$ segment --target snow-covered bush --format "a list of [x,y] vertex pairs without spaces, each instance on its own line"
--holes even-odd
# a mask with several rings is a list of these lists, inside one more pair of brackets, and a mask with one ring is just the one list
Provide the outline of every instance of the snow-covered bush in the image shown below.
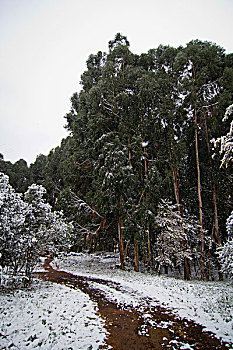
[[5,273],[14,275],[14,276],[18,275],[24,266],[24,259],[21,252],[25,252],[25,246],[26,240],[24,228],[25,219],[28,213],[28,206],[23,202],[21,194],[17,194],[13,188],[9,184],[9,177],[1,173],[0,174],[0,243],[0,264]]
[[233,212],[232,210],[231,214],[227,220],[226,226],[228,235],[228,239],[226,243],[223,246],[218,248],[217,252],[219,260],[221,264],[222,272],[226,273],[229,277],[233,279]]
[[43,250],[55,253],[58,251],[68,249],[70,241],[70,234],[73,229],[73,225],[70,223],[66,223],[63,215],[62,211],[57,212],[52,210],[51,206],[45,202],[44,195],[47,193],[44,187],[40,185],[32,184],[28,189],[24,196],[25,200],[28,204],[31,209],[31,214],[29,218],[29,225],[32,230],[33,235],[35,240],[39,243],[40,250]]
[[0,172],[0,251],[1,283],[2,285],[22,280],[25,282],[30,282],[31,276],[34,268],[39,258],[40,253],[45,250],[55,253],[59,250],[64,250],[68,248],[70,239],[70,234],[73,228],[72,224],[67,224],[64,219],[62,212],[52,212],[51,206],[45,202],[43,197],[46,191],[43,187],[35,184],[31,185],[25,194],[23,200],[21,194],[16,193],[9,183],[9,177]]
[[226,223],[226,227],[228,236],[229,237],[233,238],[233,211],[232,211],[230,216],[228,218]]
[[155,261],[158,265],[158,270],[160,270],[162,266],[178,267],[184,263],[184,258],[190,259],[197,253],[196,250],[198,235],[199,225],[196,219],[186,213],[181,216],[176,205],[167,200],[161,200],[158,207],[158,212],[155,221],[158,228],[155,245],[156,254]]

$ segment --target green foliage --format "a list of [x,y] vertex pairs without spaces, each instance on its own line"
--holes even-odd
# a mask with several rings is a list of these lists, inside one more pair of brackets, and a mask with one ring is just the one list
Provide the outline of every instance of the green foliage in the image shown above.
[[[96,230],[95,242],[99,242],[99,248],[104,248],[104,241],[111,242],[117,237],[117,225],[119,216],[123,217],[123,236],[132,243],[135,236],[139,242],[139,252],[144,258],[147,238],[145,232],[150,232],[151,250],[156,261],[156,243],[158,239],[158,228],[155,224],[161,198],[165,198],[197,217],[199,213],[197,190],[197,174],[195,133],[198,139],[198,152],[203,202],[204,227],[206,236],[205,251],[209,251],[207,240],[214,242],[211,255],[214,256],[216,242],[214,218],[213,185],[215,185],[217,196],[219,230],[223,239],[227,236],[225,225],[226,219],[232,209],[231,194],[232,179],[229,168],[220,170],[221,159],[218,154],[212,161],[212,147],[210,140],[227,134],[229,128],[221,123],[226,109],[233,101],[233,75],[232,54],[226,55],[223,49],[215,44],[198,40],[191,41],[184,47],[160,46],[140,55],[132,54],[127,37],[119,33],[109,43],[109,51],[105,53],[100,51],[87,57],[87,70],[81,76],[81,91],[72,94],[70,111],[65,116],[70,136],[62,141],[61,146],[51,151],[47,157],[40,155],[29,169],[29,182],[33,180],[47,188],[49,201],[54,208],[62,208],[69,217],[76,221],[82,232],[92,232]],[[0,165],[10,173],[15,166],[0,159]],[[18,178],[19,174],[28,171],[21,160]],[[93,209],[89,211],[80,210],[81,202]],[[19,187],[25,185],[12,176],[12,181]],[[194,238],[193,244],[198,254],[199,244]],[[80,198],[75,203],[74,196]]]
[[15,191],[9,183],[9,177],[0,172],[0,230],[1,234],[0,239],[0,255],[1,285],[7,285],[11,282],[22,280],[28,285],[31,280],[33,270],[42,252],[56,253],[59,251],[64,251],[69,248],[71,241],[71,233],[73,230],[73,225],[65,222],[62,212],[52,211],[50,205],[45,201],[44,197],[46,190],[43,186],[34,184],[30,186],[23,196]]

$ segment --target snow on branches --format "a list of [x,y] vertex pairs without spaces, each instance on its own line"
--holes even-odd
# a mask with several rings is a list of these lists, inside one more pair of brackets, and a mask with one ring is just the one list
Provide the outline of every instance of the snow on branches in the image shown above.
[[233,212],[232,210],[231,214],[227,220],[226,226],[228,235],[228,239],[226,243],[223,246],[218,248],[217,252],[219,261],[220,261],[221,265],[222,272],[223,272],[229,275],[229,277],[233,279]]
[[[217,252],[218,258],[220,262],[222,271],[223,272],[229,275],[229,277],[233,278],[233,210],[231,214],[227,220],[226,226],[227,230],[228,238],[227,242],[222,246],[218,248]],[[233,120],[231,120],[229,132],[226,135],[221,137],[216,140],[213,140],[215,148],[220,143],[220,154],[224,154],[221,162],[221,167],[225,165],[227,167],[229,163],[233,161]],[[222,121],[224,122],[228,120],[233,114],[233,104],[231,104],[226,110],[224,117]]]
[[184,257],[191,260],[193,255],[196,253],[192,247],[192,245],[196,246],[194,243],[198,236],[199,225],[197,220],[186,213],[181,216],[176,205],[167,200],[161,200],[158,207],[158,212],[155,221],[159,229],[157,234],[156,243],[156,248],[157,256],[155,259],[158,265],[159,271],[163,265],[172,267],[176,267],[182,265],[184,261]]
[[[214,141],[214,145],[216,148],[219,143],[220,145],[220,152],[223,156],[221,163],[221,167],[225,165],[227,167],[229,162],[231,161],[232,163],[233,159],[233,120],[232,120],[230,125],[230,129],[226,136],[222,136],[216,140],[212,140]],[[225,115],[222,121],[224,122],[233,115],[233,104],[226,109]]]
[[20,280],[30,281],[32,272],[39,258],[40,253],[45,250],[55,253],[59,250],[63,250],[68,248],[70,239],[70,234],[73,228],[72,224],[67,224],[64,219],[62,212],[53,212],[51,206],[45,202],[44,197],[46,190],[41,186],[34,184],[30,186],[24,195],[16,193],[9,183],[9,177],[0,172],[0,253],[1,285],[7,284],[10,275],[11,282]]

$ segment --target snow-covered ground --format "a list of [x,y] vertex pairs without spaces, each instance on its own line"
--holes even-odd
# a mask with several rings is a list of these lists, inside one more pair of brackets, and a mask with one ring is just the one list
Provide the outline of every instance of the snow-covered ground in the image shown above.
[[114,300],[118,300],[119,304],[130,304],[136,307],[141,305],[142,299],[153,298],[151,305],[160,305],[171,309],[178,315],[194,321],[204,326],[206,330],[213,332],[217,337],[229,342],[233,342],[233,282],[219,282],[187,281],[143,272],[125,271],[116,268],[116,264],[119,264],[119,257],[115,254],[108,253],[100,254],[92,254],[88,255],[80,253],[81,254],[71,254],[57,263],[61,269],[83,276],[95,277],[120,283],[124,291],[120,292],[104,285],[98,284],[98,288],[105,291],[110,299]]
[[[217,337],[229,342],[233,342],[233,284],[229,282],[216,282],[186,281],[154,275],[147,273],[137,273],[133,271],[122,271],[115,266],[119,261],[117,254],[109,253],[110,254],[70,254],[54,261],[54,268],[59,265],[59,269],[78,275],[98,278],[119,283],[121,288],[95,282],[90,282],[95,288],[104,291],[108,298],[118,302],[121,306],[132,305],[137,308],[143,308],[142,302],[149,302],[155,306],[159,305],[171,309],[178,315],[195,321],[214,333]],[[36,280],[32,288],[28,291],[22,290],[11,293],[1,293],[0,304],[0,320],[1,324],[0,337],[0,349],[42,349],[46,350],[53,349],[97,349],[104,341],[107,334],[103,320],[98,313],[98,306],[85,294],[78,289],[74,290],[64,286]]]
[[59,350],[70,349],[98,349],[99,345],[104,343],[104,339],[107,333],[104,327],[104,322],[97,314],[98,308],[96,304],[92,302],[87,295],[78,290],[73,290],[64,286],[55,284],[48,282],[37,281],[30,291],[18,291],[13,294],[2,294],[0,300],[0,321],[1,325],[0,336],[0,349],[18,349],[22,350],[27,349],[54,349]]

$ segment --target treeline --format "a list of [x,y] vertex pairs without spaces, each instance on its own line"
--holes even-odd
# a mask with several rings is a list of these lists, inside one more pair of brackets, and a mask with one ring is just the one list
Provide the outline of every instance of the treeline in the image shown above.
[[87,61],[87,69],[81,76],[82,90],[71,97],[71,110],[65,117],[70,135],[62,141],[61,146],[51,150],[48,156],[40,155],[29,168],[23,159],[13,164],[0,159],[0,170],[10,176],[10,184],[19,192],[24,192],[31,183],[37,183],[46,187],[50,204],[57,210],[62,209],[67,217],[75,223],[77,234],[76,250],[86,249],[111,250],[118,244],[120,249],[121,267],[124,268],[128,257],[133,258],[137,272],[141,262],[160,272],[176,271],[185,278],[198,277],[205,279],[215,278],[216,268],[222,280],[221,266],[217,258],[216,251],[227,239],[226,221],[232,210],[232,164],[221,167],[221,155],[212,141],[229,132],[230,120],[222,122],[226,110],[233,102],[233,54],[226,54],[222,48],[210,42],[192,41],[183,47],[160,46],[140,55],[132,54],[127,38],[118,33],[109,44],[109,51],[90,55]]

